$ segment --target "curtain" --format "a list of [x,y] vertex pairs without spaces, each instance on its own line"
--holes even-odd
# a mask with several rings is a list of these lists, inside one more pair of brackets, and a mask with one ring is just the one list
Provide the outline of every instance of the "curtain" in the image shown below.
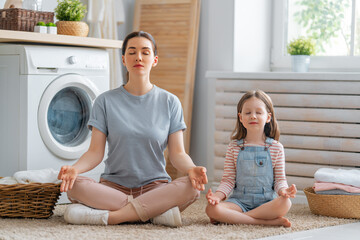
[[[88,0],[88,6],[87,21],[89,24],[89,37],[109,39],[118,40],[118,35],[117,26],[124,22],[125,14],[122,0]],[[118,87],[123,84],[121,69],[120,50],[118,49],[108,49],[110,60],[110,88],[113,89]]]

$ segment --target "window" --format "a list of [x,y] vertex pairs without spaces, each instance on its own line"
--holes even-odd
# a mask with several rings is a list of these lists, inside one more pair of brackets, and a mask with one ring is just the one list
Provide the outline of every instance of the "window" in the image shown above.
[[273,71],[289,71],[291,62],[290,57],[286,51],[287,44],[292,40],[300,36],[311,37],[316,41],[316,55],[311,57],[310,71],[360,71],[360,0],[276,0],[274,3],[273,14],[274,18],[273,24],[273,39],[271,55],[271,67]]

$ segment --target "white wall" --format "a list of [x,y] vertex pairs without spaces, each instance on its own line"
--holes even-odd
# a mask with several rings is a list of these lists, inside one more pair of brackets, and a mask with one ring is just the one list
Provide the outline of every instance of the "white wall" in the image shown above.
[[[194,92],[194,98],[192,120],[192,130],[190,155],[196,164],[210,168],[213,166],[211,157],[214,150],[207,148],[207,141],[214,137],[207,132],[208,124],[212,125],[212,121],[208,117],[208,80],[205,76],[206,72],[211,69],[233,71],[233,42],[234,16],[233,14],[234,4],[233,0],[220,1],[216,0],[201,1],[201,12],[199,36],[196,76]],[[208,174],[209,180],[213,180],[212,172],[209,168]]]
[[235,13],[234,20],[234,71],[239,72],[247,72],[270,71],[270,59],[271,37],[271,19],[271,11],[272,1],[266,0],[255,0],[251,1],[245,0],[235,0],[234,3],[235,7],[234,8]]

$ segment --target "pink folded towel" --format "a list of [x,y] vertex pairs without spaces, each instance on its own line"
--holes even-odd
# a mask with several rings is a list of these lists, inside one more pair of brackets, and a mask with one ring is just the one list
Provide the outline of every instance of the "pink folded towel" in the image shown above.
[[330,190],[336,189],[343,190],[350,193],[360,193],[360,188],[348,185],[337,183],[319,182],[315,182],[313,188],[315,192],[321,191]]

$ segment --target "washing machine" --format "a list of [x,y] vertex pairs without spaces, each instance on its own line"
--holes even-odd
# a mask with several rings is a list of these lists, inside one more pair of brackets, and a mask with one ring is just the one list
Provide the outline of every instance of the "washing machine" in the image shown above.
[[[33,170],[51,168],[58,170],[64,165],[72,165],[88,148],[90,141],[91,134],[87,126],[93,102],[99,94],[109,89],[109,57],[107,51],[103,49],[79,47],[56,46],[48,45],[0,44],[0,51],[0,176],[11,176],[16,172],[22,170]],[[103,163],[84,175],[98,180],[104,168]],[[63,193],[59,202],[66,202],[66,197]]]

